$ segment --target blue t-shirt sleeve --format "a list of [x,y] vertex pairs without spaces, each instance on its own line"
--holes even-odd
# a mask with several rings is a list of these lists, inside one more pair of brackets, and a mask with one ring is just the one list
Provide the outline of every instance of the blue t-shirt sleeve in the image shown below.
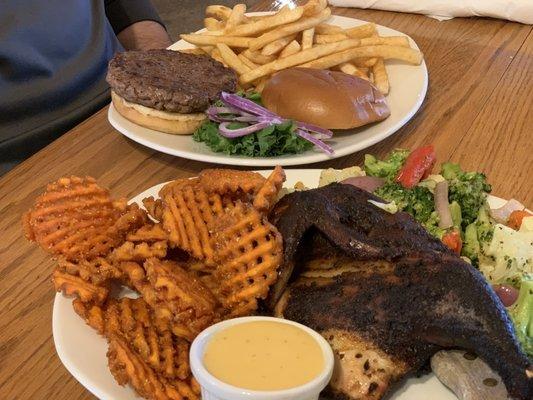
[[159,15],[150,0],[105,0],[105,13],[116,35],[129,26],[139,21],[150,20],[157,22],[164,27]]

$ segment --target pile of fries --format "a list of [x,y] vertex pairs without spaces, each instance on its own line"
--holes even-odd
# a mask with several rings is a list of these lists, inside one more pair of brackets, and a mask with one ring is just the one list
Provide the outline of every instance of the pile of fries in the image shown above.
[[206,8],[205,30],[198,33],[182,34],[181,38],[196,47],[182,51],[204,54],[208,54],[225,65],[234,69],[239,76],[240,85],[244,88],[254,87],[256,91],[261,92],[270,76],[278,71],[293,67],[300,67],[337,70],[371,81],[384,95],[390,91],[389,82],[384,60],[395,59],[419,66],[423,58],[421,52],[411,48],[408,38],[404,36],[383,37],[378,34],[375,24],[371,23],[348,29],[326,23],[332,14],[326,0],[310,0],[304,5],[291,9],[286,5],[275,14],[260,16],[246,16],[246,5],[238,4],[232,9],[219,5],[211,5]]
[[[27,238],[37,243],[58,261],[52,279],[56,290],[73,297],[73,309],[94,329],[108,340],[108,366],[119,385],[129,384],[144,398],[154,400],[196,400],[200,398],[200,387],[192,376],[188,362],[189,343],[206,327],[223,319],[254,314],[258,307],[258,301],[267,297],[270,286],[277,280],[277,271],[282,261],[283,248],[281,235],[266,217],[277,199],[285,178],[284,170],[277,166],[268,179],[254,172],[226,170],[203,170],[197,178],[174,180],[162,188],[157,199],[150,197],[143,200],[145,210],[134,204],[128,205],[124,199],[116,200],[92,178],[67,177],[50,184],[22,219]],[[138,294],[138,298],[117,297],[116,285],[126,286]]]

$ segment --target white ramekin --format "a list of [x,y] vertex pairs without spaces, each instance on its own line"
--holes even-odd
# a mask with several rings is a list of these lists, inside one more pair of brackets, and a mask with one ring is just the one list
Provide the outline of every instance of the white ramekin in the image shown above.
[[[321,391],[325,388],[332,376],[334,361],[332,349],[326,340],[319,334],[313,330],[301,324],[288,320],[270,317],[254,316],[256,317],[245,317],[232,319],[220,322],[206,329],[196,337],[191,346],[190,353],[190,364],[192,372],[201,387],[203,400],[317,400]],[[322,349],[324,360],[324,367],[322,372],[311,381],[303,385],[288,389],[273,391],[257,391],[240,388],[230,385],[216,378],[208,372],[203,363],[205,347],[215,333],[227,327],[252,321],[272,321],[296,326],[304,330],[314,338]]]

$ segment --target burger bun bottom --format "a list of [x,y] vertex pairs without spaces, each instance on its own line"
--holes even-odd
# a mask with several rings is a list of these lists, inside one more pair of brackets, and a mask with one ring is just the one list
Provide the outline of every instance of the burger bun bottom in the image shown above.
[[204,113],[182,114],[162,111],[129,102],[112,91],[111,94],[113,105],[120,115],[132,122],[138,125],[161,132],[177,135],[182,135],[191,134],[205,122],[207,117]]

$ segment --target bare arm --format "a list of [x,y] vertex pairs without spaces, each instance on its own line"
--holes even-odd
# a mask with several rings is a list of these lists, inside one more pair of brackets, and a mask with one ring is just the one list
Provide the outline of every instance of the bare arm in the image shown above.
[[149,20],[137,22],[123,29],[117,36],[123,47],[127,50],[144,50],[161,48],[165,48],[171,45],[172,42],[167,32],[162,25],[157,22]]

